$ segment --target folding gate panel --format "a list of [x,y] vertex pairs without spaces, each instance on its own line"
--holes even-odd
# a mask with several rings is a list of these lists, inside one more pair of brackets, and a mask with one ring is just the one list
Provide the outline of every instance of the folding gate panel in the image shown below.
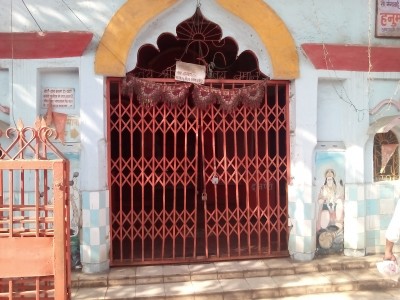
[[260,108],[255,109],[241,106],[230,113],[213,106],[201,113],[201,130],[204,143],[202,156],[204,168],[203,175],[205,186],[203,193],[204,202],[206,247],[206,256],[212,258],[232,258],[262,256],[279,256],[287,254],[287,203],[288,151],[288,135],[287,106],[286,102],[287,88],[285,84],[267,85],[265,99]]
[[[111,207],[111,265],[175,262],[193,260],[206,260],[253,257],[267,257],[287,255],[287,203],[288,153],[288,82],[273,82],[266,84],[265,97],[260,108],[241,106],[229,113],[214,104],[204,109],[194,106],[189,97],[182,106],[160,103],[139,104],[134,93],[129,96],[121,95],[121,80],[109,79],[110,101],[109,112]],[[226,88],[236,88],[235,84],[229,83]],[[219,79],[218,88],[225,88]],[[242,80],[237,87],[245,86]]]
[[197,177],[198,111],[186,105],[170,107],[164,103],[149,107],[138,105],[133,98],[128,99],[120,97],[111,102],[110,117],[113,122],[110,127],[111,145],[111,192],[112,228],[111,232],[112,244],[112,264],[121,264],[147,262],[162,262],[186,260],[196,258],[197,208]]

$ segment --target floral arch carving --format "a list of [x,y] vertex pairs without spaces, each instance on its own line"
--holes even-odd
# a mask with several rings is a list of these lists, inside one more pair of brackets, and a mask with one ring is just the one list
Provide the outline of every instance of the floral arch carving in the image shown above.
[[[161,101],[174,105],[182,105],[189,93],[193,99],[194,104],[203,108],[209,104],[218,103],[222,109],[231,110],[241,103],[251,107],[258,107],[262,102],[264,95],[264,81],[270,79],[260,71],[257,58],[252,51],[247,50],[240,53],[236,41],[230,37],[222,38],[222,31],[220,26],[206,19],[198,6],[193,16],[183,21],[176,28],[176,36],[170,33],[163,33],[158,37],[157,46],[146,44],[139,49],[137,64],[133,70],[127,73],[123,83],[124,93],[135,92],[140,103],[146,105],[153,105]],[[205,66],[206,72],[206,79],[229,80],[263,80],[253,85],[228,89],[220,89],[198,84],[178,83],[171,85],[161,84],[155,81],[150,82],[141,78],[174,78],[177,61]]]

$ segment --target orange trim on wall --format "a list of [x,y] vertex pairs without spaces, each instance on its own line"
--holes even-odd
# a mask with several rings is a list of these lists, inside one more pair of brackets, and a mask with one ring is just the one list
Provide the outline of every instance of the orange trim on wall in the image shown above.
[[28,32],[8,33],[0,33],[0,58],[5,59],[41,59],[52,58],[75,57],[81,56],[89,44],[94,34],[90,32]]
[[400,72],[400,47],[370,47],[362,45],[329,44],[307,43],[301,45],[301,46],[305,53],[316,69],[329,70],[336,70],[359,71],[364,72],[368,71],[375,72]]

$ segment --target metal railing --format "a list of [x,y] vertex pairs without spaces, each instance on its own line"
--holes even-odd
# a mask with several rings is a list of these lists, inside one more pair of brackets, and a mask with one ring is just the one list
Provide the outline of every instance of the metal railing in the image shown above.
[[[70,299],[70,251],[69,228],[69,163],[50,141],[54,131],[39,121],[35,127],[24,127],[20,122],[17,128],[9,128],[3,140],[9,142],[7,147],[0,146],[0,294],[0,298],[11,299],[27,298],[40,299]],[[49,152],[57,158],[48,159]]]

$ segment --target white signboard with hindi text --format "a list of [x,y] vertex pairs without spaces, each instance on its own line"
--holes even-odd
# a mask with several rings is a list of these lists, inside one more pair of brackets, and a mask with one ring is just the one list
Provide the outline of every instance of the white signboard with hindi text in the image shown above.
[[400,0],[377,0],[376,23],[376,37],[400,37]]
[[206,67],[202,65],[180,62],[182,61],[177,61],[176,64],[175,76],[175,80],[188,82],[200,84],[204,84],[205,80]]
[[52,88],[46,87],[48,88],[43,88],[42,93],[42,108],[46,109],[47,108],[48,108],[51,101],[53,108],[74,108],[75,104],[75,89],[73,88]]

